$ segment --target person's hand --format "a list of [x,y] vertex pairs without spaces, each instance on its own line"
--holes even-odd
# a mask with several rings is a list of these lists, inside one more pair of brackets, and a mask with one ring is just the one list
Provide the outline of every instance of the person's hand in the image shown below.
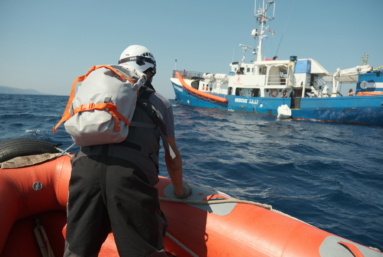
[[174,193],[177,198],[182,199],[186,198],[187,197],[192,194],[192,189],[188,183],[187,182],[183,182],[182,186],[183,190],[184,193],[182,195],[178,195]]

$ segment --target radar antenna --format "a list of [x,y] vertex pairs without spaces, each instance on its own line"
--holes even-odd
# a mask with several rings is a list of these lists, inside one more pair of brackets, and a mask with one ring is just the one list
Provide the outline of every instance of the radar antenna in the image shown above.
[[[257,61],[262,61],[262,40],[268,36],[264,34],[268,27],[265,22],[273,20],[275,15],[275,7],[276,5],[274,1],[270,1],[262,0],[262,6],[257,9],[259,10],[256,10],[256,1],[258,0],[254,0],[254,15],[259,25],[259,31],[258,29],[254,29],[251,34],[253,38],[257,38],[259,41],[257,49],[257,51],[253,51],[253,54],[257,54]],[[273,12],[272,16],[267,16],[267,13],[271,5],[275,5],[273,7]]]
[[241,62],[244,63],[245,61],[246,55],[246,51],[249,49],[253,49],[252,47],[241,44],[238,45],[241,46],[243,49],[243,56]]

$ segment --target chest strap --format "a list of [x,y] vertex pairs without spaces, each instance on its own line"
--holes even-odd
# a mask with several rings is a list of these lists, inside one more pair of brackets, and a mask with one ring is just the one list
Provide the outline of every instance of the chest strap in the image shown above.
[[158,129],[160,136],[165,147],[169,152],[172,159],[174,159],[176,156],[173,149],[172,148],[169,144],[165,136],[159,126],[156,124],[149,123],[139,122],[132,121],[131,124],[132,127],[141,127],[145,128]]

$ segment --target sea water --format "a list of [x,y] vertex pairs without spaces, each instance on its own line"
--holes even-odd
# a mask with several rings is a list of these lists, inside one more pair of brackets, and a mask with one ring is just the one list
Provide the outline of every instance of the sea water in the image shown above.
[[[326,231],[367,246],[383,249],[383,126],[372,126],[314,122],[309,121],[279,120],[275,117],[243,113],[237,113],[176,105],[172,99],[175,120],[176,142],[182,156],[184,178],[190,183],[224,192],[234,197],[271,205],[276,209]],[[60,119],[69,97],[64,96],[40,95],[14,95],[0,94],[0,141],[21,137],[29,137],[61,144],[60,149],[67,149],[73,142],[62,125],[54,135],[51,129]],[[167,176],[162,148],[160,154],[160,175]],[[80,149],[75,146],[69,150],[75,152]]]

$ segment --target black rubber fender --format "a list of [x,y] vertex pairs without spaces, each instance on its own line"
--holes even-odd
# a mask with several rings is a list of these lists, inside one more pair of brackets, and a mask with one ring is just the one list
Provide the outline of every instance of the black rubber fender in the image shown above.
[[59,153],[59,150],[57,149],[55,144],[47,142],[42,140],[31,138],[15,138],[0,142],[0,163],[11,159],[16,157],[47,153]]

